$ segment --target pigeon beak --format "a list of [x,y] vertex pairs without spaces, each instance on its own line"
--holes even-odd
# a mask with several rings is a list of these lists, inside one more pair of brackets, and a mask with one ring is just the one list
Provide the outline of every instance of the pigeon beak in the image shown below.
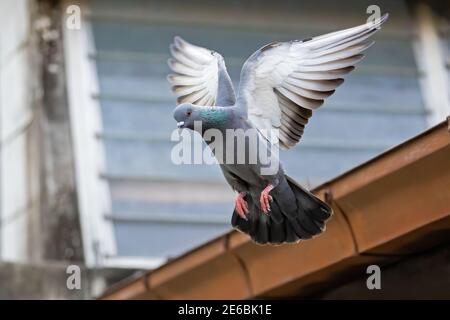
[[179,128],[183,128],[185,123],[183,122],[185,121],[181,121],[177,123],[177,127]]

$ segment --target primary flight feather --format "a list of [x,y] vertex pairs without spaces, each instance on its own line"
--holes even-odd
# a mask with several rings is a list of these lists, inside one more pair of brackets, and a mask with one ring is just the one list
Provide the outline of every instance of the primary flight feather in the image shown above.
[[[232,161],[219,161],[224,176],[232,188],[238,193],[232,218],[232,226],[249,235],[256,242],[262,244],[275,244],[296,242],[302,239],[309,239],[325,230],[325,222],[332,214],[332,208],[303,188],[285,174],[280,162],[276,162],[276,171],[263,174],[264,168],[275,163],[263,163],[260,159],[262,154],[273,155],[275,148],[289,149],[299,142],[310,117],[343,82],[343,77],[354,69],[354,65],[363,58],[362,52],[374,43],[370,38],[388,18],[386,14],[380,18],[359,26],[303,40],[270,43],[258,50],[249,57],[242,68],[237,98],[223,59],[219,53],[191,44],[176,36],[170,48],[172,56],[168,64],[174,73],[167,77],[179,104],[173,113],[179,127],[198,131],[212,148],[213,141],[204,136],[208,129],[216,129],[223,133],[223,146],[227,143],[226,130],[238,132],[258,131],[256,143],[245,140],[244,163],[236,161],[241,150],[233,149]],[[218,159],[228,159],[224,148],[219,151],[211,148]],[[195,126],[196,120],[202,123],[201,130]],[[248,161],[255,155],[257,162]],[[272,132],[277,132],[276,139],[271,136]]]

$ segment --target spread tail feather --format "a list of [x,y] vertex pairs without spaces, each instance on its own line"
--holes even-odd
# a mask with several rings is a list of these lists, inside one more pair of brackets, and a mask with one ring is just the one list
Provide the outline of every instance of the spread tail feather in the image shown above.
[[297,208],[294,214],[291,213],[287,214],[281,210],[276,195],[274,194],[269,215],[264,214],[250,196],[245,197],[250,212],[247,216],[248,220],[241,219],[235,210],[232,216],[232,226],[240,231],[250,235],[253,241],[259,244],[272,244],[295,243],[301,240],[308,239],[321,233],[325,230],[325,221],[330,218],[333,212],[330,206],[302,187],[289,177],[286,176],[288,184],[295,196]]

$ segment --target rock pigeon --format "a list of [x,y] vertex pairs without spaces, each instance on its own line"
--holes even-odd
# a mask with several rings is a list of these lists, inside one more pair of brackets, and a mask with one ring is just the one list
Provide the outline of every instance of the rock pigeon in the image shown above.
[[[342,77],[354,70],[354,65],[363,58],[362,52],[374,43],[370,38],[387,19],[388,13],[380,18],[355,27],[311,38],[286,42],[275,42],[265,45],[250,56],[242,67],[237,99],[223,59],[219,53],[191,44],[177,36],[170,47],[172,58],[167,62],[174,73],[167,76],[179,104],[173,112],[179,127],[198,131],[211,148],[212,139],[204,138],[208,129],[215,129],[224,134],[222,144],[227,144],[225,131],[242,129],[241,133],[252,129],[257,131],[257,143],[245,141],[244,162],[235,162],[241,150],[233,149],[232,161],[223,161],[230,150],[214,151],[226,180],[237,194],[231,223],[234,228],[249,235],[253,241],[259,244],[272,244],[293,243],[316,236],[325,230],[325,222],[333,214],[330,206],[302,187],[286,174],[278,160],[275,171],[268,174],[261,173],[264,165],[260,160],[250,163],[249,157],[256,154],[258,160],[261,153],[275,154],[274,148],[289,149],[298,143],[313,112],[322,105],[325,99],[333,94],[336,88],[343,83]],[[272,139],[268,132],[277,132],[277,139]],[[196,121],[202,124],[200,129],[195,126]]]

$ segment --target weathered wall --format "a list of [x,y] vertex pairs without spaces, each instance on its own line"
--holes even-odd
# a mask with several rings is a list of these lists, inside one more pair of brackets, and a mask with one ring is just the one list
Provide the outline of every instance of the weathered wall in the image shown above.
[[40,155],[40,164],[38,168],[40,197],[39,218],[36,222],[40,234],[39,242],[42,249],[41,258],[54,260],[83,261],[81,233],[77,207],[76,191],[74,172],[73,153],[70,128],[69,111],[66,94],[66,87],[61,28],[61,8],[58,1],[38,1],[37,12],[35,19],[35,29],[37,40],[37,48],[39,53],[34,63],[38,67],[38,71],[42,95],[35,101],[38,121],[33,144],[38,146]]
[[81,238],[76,203],[73,161],[67,101],[66,95],[60,26],[61,15],[58,1],[9,0],[0,3],[1,52],[1,78],[0,82],[1,110],[1,172],[2,194],[1,198],[2,226],[2,239],[1,243],[3,259],[13,261],[39,261],[43,259],[60,259],[76,261],[83,261]]
[[64,262],[46,262],[41,264],[0,263],[0,300],[7,299],[91,299],[93,292],[98,292],[108,286],[122,279],[128,275],[129,271],[125,270],[111,269],[100,269],[94,270],[81,267],[81,288],[69,290],[67,286],[67,276],[66,269],[69,264]]

